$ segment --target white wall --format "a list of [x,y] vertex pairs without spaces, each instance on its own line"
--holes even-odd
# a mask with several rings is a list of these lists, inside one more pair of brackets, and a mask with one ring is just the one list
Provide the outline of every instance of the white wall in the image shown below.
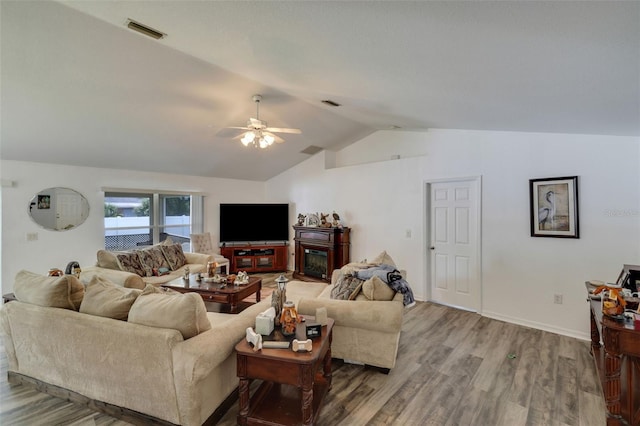
[[[378,132],[335,154],[336,168],[326,170],[323,152],[267,182],[267,198],[289,199],[297,213],[337,211],[352,230],[351,260],[370,259],[385,249],[407,273],[417,299],[428,300],[427,237],[425,202],[425,182],[434,179],[482,176],[482,314],[496,318],[587,339],[589,335],[589,318],[583,281],[590,279],[614,281],[624,263],[640,264],[640,139],[628,137],[449,130],[432,130],[424,133],[391,131]],[[580,239],[530,238],[528,179],[579,175]],[[553,304],[553,294],[564,294],[564,304]],[[400,159],[388,160],[398,154]]]
[[[200,192],[205,194],[205,231],[211,232],[216,245],[219,232],[219,203],[248,202],[263,202],[265,193],[265,184],[260,182],[186,176],[181,175],[53,165],[5,160],[0,162],[0,172],[3,182],[12,181],[15,186],[4,186],[1,191],[2,221],[1,235],[2,241],[2,294],[12,292],[13,280],[18,270],[25,269],[43,274],[53,267],[64,269],[69,261],[76,260],[82,266],[95,264],[97,250],[104,247],[104,194],[101,187]],[[32,221],[28,214],[28,204],[32,197],[43,189],[57,186],[71,188],[83,194],[90,204],[89,218],[78,228],[62,232],[45,230]],[[38,241],[27,241],[26,233],[38,233]]]

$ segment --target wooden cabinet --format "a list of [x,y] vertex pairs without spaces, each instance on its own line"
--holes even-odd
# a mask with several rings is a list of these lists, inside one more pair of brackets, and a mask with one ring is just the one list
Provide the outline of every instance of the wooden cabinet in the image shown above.
[[221,247],[221,254],[230,261],[229,273],[236,273],[239,271],[244,271],[250,273],[268,272],[287,271],[288,258],[288,245],[243,245],[241,246],[227,246]]
[[320,279],[330,282],[333,271],[342,267],[350,261],[350,228],[332,228],[294,226],[295,234],[295,260],[294,277],[298,278],[309,277]]
[[594,359],[602,384],[607,413],[607,426],[632,425],[640,425],[640,328],[636,328],[633,320],[616,320],[603,315],[600,301],[592,300],[590,304],[591,310],[591,346]]

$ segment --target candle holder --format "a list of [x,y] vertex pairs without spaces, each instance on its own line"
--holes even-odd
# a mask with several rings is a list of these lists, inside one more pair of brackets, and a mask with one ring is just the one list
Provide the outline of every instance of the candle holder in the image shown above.
[[282,274],[277,278],[275,280],[277,287],[272,294],[271,306],[274,307],[275,313],[275,317],[274,321],[276,326],[280,326],[280,319],[284,304],[286,300],[286,284],[289,280]]

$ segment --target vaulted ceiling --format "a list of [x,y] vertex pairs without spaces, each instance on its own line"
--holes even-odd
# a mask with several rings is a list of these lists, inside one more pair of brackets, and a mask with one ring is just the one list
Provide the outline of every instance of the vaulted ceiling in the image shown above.
[[[640,2],[596,1],[513,1],[507,2],[405,1],[8,1],[0,1],[1,36],[0,153],[2,159],[68,164],[256,180],[265,180],[308,158],[305,148],[340,149],[379,129],[423,130],[437,128],[640,136]],[[226,127],[244,125],[255,113],[252,94],[263,94],[259,117],[274,127],[300,127],[302,135],[282,135],[286,141],[264,150],[243,147]],[[168,34],[157,41],[126,28],[128,18]],[[336,108],[320,103],[327,98],[342,105]]]

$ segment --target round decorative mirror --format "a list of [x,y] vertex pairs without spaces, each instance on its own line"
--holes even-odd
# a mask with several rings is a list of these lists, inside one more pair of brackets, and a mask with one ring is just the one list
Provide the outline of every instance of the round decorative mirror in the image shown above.
[[74,190],[67,188],[56,187],[46,189],[41,191],[32,198],[29,204],[28,209],[30,217],[39,225],[46,229],[58,231],[64,231],[73,229],[80,225],[85,221],[89,214],[89,203],[83,195]]

